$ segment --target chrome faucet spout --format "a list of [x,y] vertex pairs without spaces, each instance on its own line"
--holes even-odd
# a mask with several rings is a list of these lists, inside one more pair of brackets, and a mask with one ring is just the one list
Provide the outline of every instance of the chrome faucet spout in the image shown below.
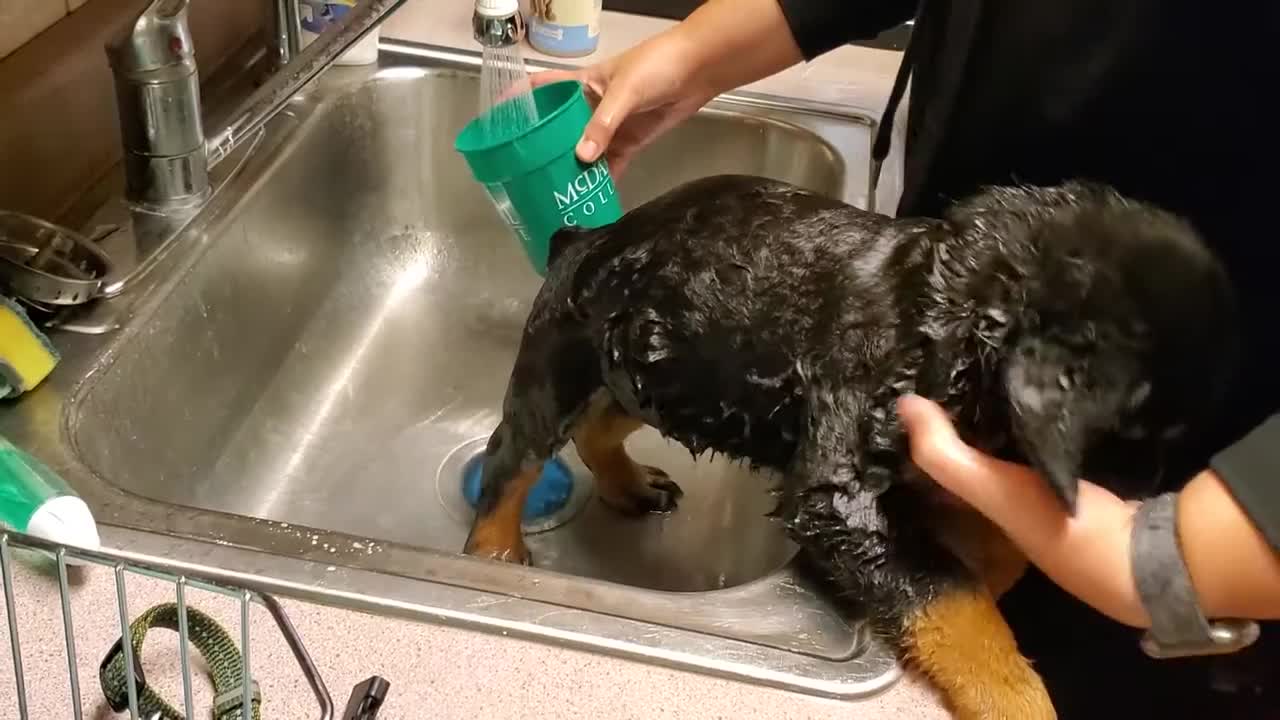
[[274,26],[272,36],[278,69],[231,114],[228,123],[206,136],[203,129],[198,74],[187,16],[189,0],[152,0],[106,46],[117,90],[126,179],[126,198],[132,205],[161,213],[197,207],[211,195],[208,173],[244,139],[254,134],[307,84],[399,7],[405,0],[360,0],[341,22],[330,28],[299,52],[299,0],[274,0]]

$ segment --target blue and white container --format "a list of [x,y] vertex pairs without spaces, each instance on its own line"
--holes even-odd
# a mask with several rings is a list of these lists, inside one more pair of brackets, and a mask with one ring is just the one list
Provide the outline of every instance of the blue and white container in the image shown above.
[[528,38],[531,45],[544,54],[561,57],[580,57],[592,54],[598,47],[603,0],[529,0],[530,5]]

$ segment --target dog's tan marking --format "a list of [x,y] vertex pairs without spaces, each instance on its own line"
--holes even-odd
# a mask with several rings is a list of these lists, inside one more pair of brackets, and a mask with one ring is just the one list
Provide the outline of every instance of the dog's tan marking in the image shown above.
[[597,490],[603,502],[622,513],[637,514],[653,510],[670,509],[665,506],[672,501],[665,496],[669,492],[678,492],[661,471],[638,464],[627,454],[624,443],[627,437],[644,426],[642,421],[622,413],[611,397],[601,394],[592,400],[586,413],[574,428],[573,438],[578,454],[595,478]]
[[1013,635],[990,594],[979,590],[959,589],[946,592],[919,610],[907,620],[906,647],[909,661],[921,670],[943,693],[957,720],[1052,720],[1057,717],[1042,680],[1018,650]]
[[500,497],[491,511],[476,517],[464,550],[465,554],[516,563],[528,564],[531,557],[523,540],[521,522],[522,513],[529,491],[541,474],[541,464],[519,473],[502,487]]

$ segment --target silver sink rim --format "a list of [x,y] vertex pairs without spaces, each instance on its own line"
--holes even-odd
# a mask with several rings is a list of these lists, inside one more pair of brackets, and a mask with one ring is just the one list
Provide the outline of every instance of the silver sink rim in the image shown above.
[[[524,637],[826,697],[854,699],[878,693],[900,678],[901,669],[886,645],[868,635],[853,658],[838,660],[817,658],[747,642],[539,601],[538,586],[554,582],[556,573],[534,568],[501,567],[503,594],[472,589],[468,578],[493,574],[493,563],[416,549],[406,560],[432,555],[433,567],[411,576],[355,569],[301,553],[283,543],[267,542],[253,549],[234,546],[223,538],[249,519],[153,501],[130,493],[95,475],[80,459],[74,441],[78,402],[145,319],[203,256],[208,232],[234,207],[233,192],[219,192],[209,206],[185,226],[179,239],[152,267],[169,269],[168,273],[153,272],[121,294],[118,306],[128,308],[121,333],[105,341],[67,335],[69,361],[57,370],[48,389],[25,400],[21,411],[0,411],[0,431],[22,443],[69,479],[98,511],[106,544],[176,571],[194,570],[257,590],[331,605]],[[255,138],[259,148],[242,162],[228,163],[218,189],[249,181],[248,190],[268,176],[271,162],[284,155],[271,150],[289,142],[291,133],[270,130],[290,121],[286,112]],[[740,94],[719,99],[716,106],[817,114],[847,124],[876,125],[868,114],[814,104],[802,107],[778,98]],[[479,56],[474,54],[383,41],[383,53],[443,70],[475,68]],[[729,597],[769,578],[742,586],[696,593],[702,597]],[[606,582],[563,575],[585,593]],[[293,106],[304,123],[309,100],[301,95]],[[690,593],[641,592],[685,600]],[[346,535],[316,530],[323,537],[345,541]],[[353,589],[372,586],[383,588],[377,595]],[[869,188],[868,201],[874,201],[874,188]]]

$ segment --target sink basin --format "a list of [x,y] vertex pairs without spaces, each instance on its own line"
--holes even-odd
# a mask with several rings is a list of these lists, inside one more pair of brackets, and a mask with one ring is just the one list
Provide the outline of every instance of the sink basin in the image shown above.
[[[80,401],[74,441],[88,465],[109,483],[154,500],[449,552],[461,550],[472,514],[461,498],[462,468],[499,420],[504,389],[538,279],[450,143],[477,106],[478,82],[469,72],[399,70],[355,85],[322,104],[173,293]],[[571,519],[529,538],[540,567],[654,589],[696,592],[739,585],[777,570],[794,550],[765,514],[770,508],[769,483],[725,462],[697,462],[650,430],[631,441],[637,456],[669,472],[688,492],[678,513],[625,520],[596,501],[586,501]],[[837,195],[845,172],[838,154],[814,134],[780,123],[720,111],[701,115],[640,158],[618,186],[625,205],[634,206],[687,179],[718,172],[762,173]],[[591,476],[569,451],[565,456],[579,483],[590,486]],[[169,393],[146,392],[156,386],[183,390]]]
[[[135,294],[121,329],[102,340],[69,339],[62,375],[27,403],[56,403],[62,420],[54,434],[38,408],[28,417],[0,416],[0,430],[25,439],[74,482],[108,524],[203,544],[165,551],[250,564],[252,583],[321,600],[403,611],[437,599],[421,617],[491,627],[832,696],[853,697],[880,689],[897,675],[895,660],[857,618],[841,614],[794,567],[795,547],[768,518],[771,479],[723,461],[698,460],[646,428],[627,443],[636,460],[665,468],[687,493],[675,513],[622,518],[593,496],[591,476],[569,445],[561,456],[575,484],[566,506],[527,529],[536,568],[511,566],[459,555],[473,513],[462,493],[463,471],[497,423],[509,370],[539,278],[452,146],[453,136],[476,111],[480,83],[471,57],[391,43],[377,68],[333,68],[268,125],[256,147],[154,271],[164,279]],[[625,207],[631,208],[686,180],[720,172],[767,175],[867,206],[867,123],[825,110],[788,108],[756,97],[725,97],[638,157],[617,186]]]

